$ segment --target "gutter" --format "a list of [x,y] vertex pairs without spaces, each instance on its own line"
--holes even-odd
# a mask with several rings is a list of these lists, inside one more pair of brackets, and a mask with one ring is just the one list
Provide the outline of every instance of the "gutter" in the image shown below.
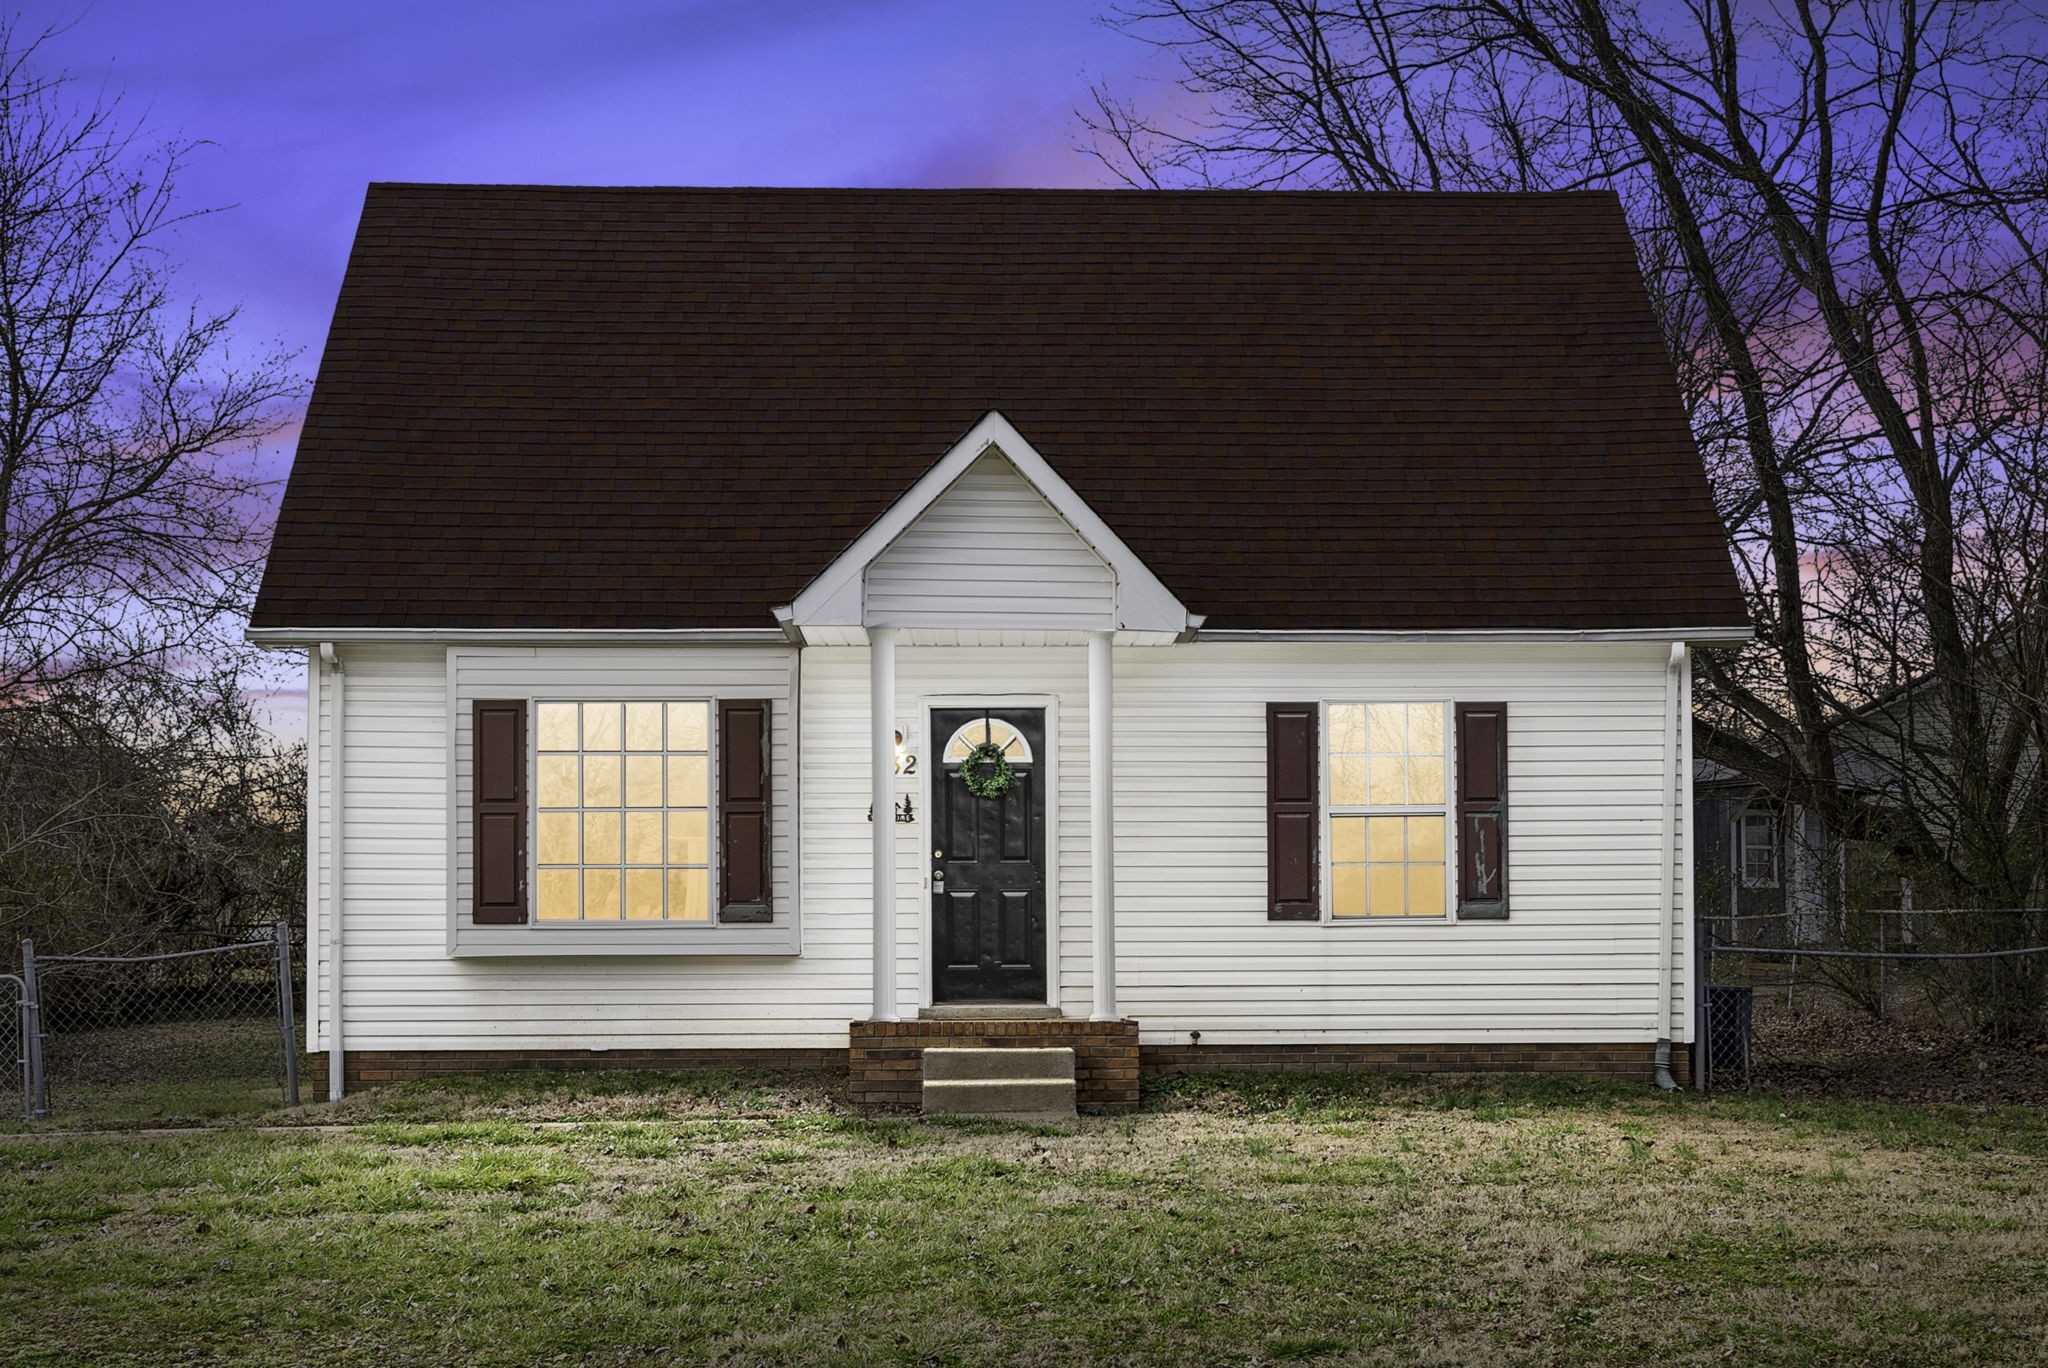
[[[266,648],[331,646],[337,643],[433,644],[804,644],[787,607],[773,610],[778,626],[758,628],[661,628],[653,629],[266,627],[245,629],[244,638],[251,645]],[[1755,638],[1751,626],[1588,629],[1433,629],[1393,630],[1305,629],[1300,630],[1205,628],[1203,615],[1190,614],[1176,641],[1229,642],[1403,644],[1687,643],[1703,646],[1741,645]]]
[[548,643],[598,644],[780,644],[788,640],[781,628],[604,629],[440,628],[251,627],[244,631],[244,640],[257,647],[319,646],[324,652],[337,643],[432,644],[505,644]]
[[1592,629],[1454,629],[1364,630],[1311,629],[1295,630],[1244,629],[1202,629],[1198,639],[1209,642],[1254,642],[1401,644],[1528,644],[1594,642],[1629,643],[1689,643],[1709,646],[1742,644],[1754,639],[1754,628],[1743,626]]
[[1662,841],[1660,845],[1661,887],[1658,944],[1658,1019],[1653,1078],[1656,1087],[1666,1091],[1681,1090],[1671,1071],[1672,1055],[1674,937],[1673,924],[1676,913],[1677,806],[1678,792],[1680,671],[1690,662],[1685,642],[1672,642],[1665,683]]

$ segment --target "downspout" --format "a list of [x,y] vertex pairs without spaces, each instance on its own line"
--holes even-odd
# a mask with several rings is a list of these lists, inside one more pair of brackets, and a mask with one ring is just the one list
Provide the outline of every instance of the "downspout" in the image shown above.
[[322,655],[316,646],[306,651],[307,675],[307,749],[305,851],[306,938],[303,960],[306,1000],[305,1026],[307,1051],[322,1032],[317,1024],[326,1007],[316,990],[327,967],[321,942],[328,923],[323,911],[325,885],[320,860],[324,806],[320,757],[320,725],[325,674]]
[[344,670],[332,643],[322,642],[319,653],[330,681],[331,710],[329,720],[331,747],[327,777],[329,788],[325,826],[329,845],[326,891],[329,937],[328,979],[329,1013],[328,1055],[329,1101],[339,1101],[344,1096],[345,1060],[343,1041],[343,922],[341,901],[343,840]]
[[1673,924],[1676,916],[1676,891],[1675,864],[1677,852],[1680,670],[1688,660],[1686,643],[1674,642],[1671,647],[1665,683],[1662,840],[1660,848],[1661,882],[1658,969],[1658,1030],[1655,1048],[1653,1081],[1660,1090],[1680,1091],[1672,1072],[1672,1043],[1674,940]]

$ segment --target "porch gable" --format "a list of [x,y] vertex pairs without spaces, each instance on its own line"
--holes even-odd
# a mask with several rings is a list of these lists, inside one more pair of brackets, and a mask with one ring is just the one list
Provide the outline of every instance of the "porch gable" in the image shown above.
[[856,644],[875,626],[1009,633],[1121,631],[1171,639],[1200,623],[1002,415],[992,410],[855,542],[775,617],[794,638],[812,644]]

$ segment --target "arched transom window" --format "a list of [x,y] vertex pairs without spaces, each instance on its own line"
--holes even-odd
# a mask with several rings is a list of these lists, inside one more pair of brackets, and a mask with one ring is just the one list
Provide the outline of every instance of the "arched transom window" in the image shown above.
[[1030,745],[1018,728],[999,717],[990,716],[968,722],[953,733],[942,752],[942,764],[958,764],[964,761],[971,750],[986,740],[1001,747],[1006,758],[1013,764],[1028,764],[1034,761]]

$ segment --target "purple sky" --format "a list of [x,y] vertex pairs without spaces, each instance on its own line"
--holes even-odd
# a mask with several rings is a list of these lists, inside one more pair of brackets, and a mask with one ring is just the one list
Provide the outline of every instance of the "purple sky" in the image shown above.
[[[69,25],[44,51],[45,64],[124,92],[130,109],[160,134],[207,140],[181,182],[185,205],[233,207],[184,227],[177,249],[187,290],[210,305],[243,304],[243,338],[299,349],[308,376],[315,364],[366,184],[372,180],[621,184],[980,186],[1087,186],[1105,183],[1100,167],[1072,149],[1078,133],[1072,112],[1093,79],[1130,80],[1149,58],[1143,47],[1095,23],[1107,0],[593,0],[459,4],[269,0],[99,0],[92,4],[32,5],[22,26]],[[288,689],[276,696],[277,730],[291,736],[303,729],[303,697]]]

